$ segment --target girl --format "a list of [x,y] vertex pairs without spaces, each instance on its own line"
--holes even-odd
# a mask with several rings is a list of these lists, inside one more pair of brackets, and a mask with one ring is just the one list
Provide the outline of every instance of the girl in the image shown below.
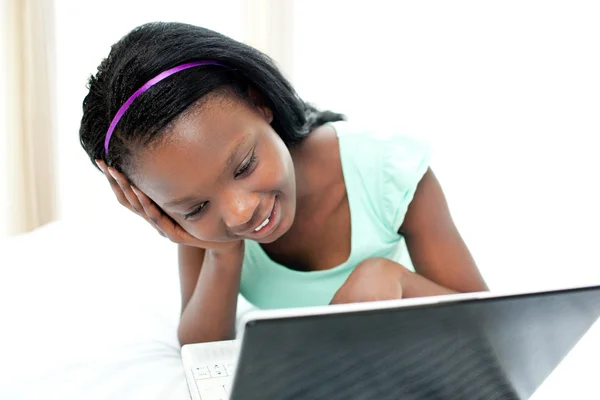
[[[268,57],[252,48],[208,29],[177,23],[152,23],[136,28],[117,43],[89,81],[89,93],[84,100],[80,139],[83,148],[105,175],[120,203],[148,221],[159,233],[178,244],[182,300],[181,320],[178,333],[181,344],[233,338],[238,292],[259,308],[276,308],[404,298],[486,290],[486,286],[450,216],[441,187],[428,165],[428,148],[403,136],[382,136],[346,123],[340,114],[319,111],[302,101]],[[399,264],[407,248],[413,266]]]

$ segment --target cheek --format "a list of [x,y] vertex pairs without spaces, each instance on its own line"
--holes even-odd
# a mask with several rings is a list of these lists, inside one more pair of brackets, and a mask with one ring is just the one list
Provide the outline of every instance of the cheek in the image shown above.
[[197,220],[191,221],[184,221],[184,223],[180,225],[190,234],[200,240],[214,242],[227,241],[228,237],[224,231],[220,227],[221,225],[214,214],[208,216],[208,214]]
[[255,191],[262,192],[268,192],[276,190],[282,190],[287,184],[288,180],[288,176],[287,172],[280,162],[275,163],[273,162],[267,164],[266,161],[257,172],[256,177],[256,186]]
[[275,149],[271,148],[272,149],[266,149],[259,154],[258,163],[255,169],[247,182],[252,186],[247,188],[255,192],[268,192],[276,190],[281,190],[288,184],[289,178],[289,168],[286,164],[285,159]]
[[288,150],[283,144],[273,143],[270,147],[263,152],[264,156],[260,159],[256,172],[259,180],[259,184],[263,191],[278,190],[284,190],[292,183],[294,174],[293,171],[293,164]]

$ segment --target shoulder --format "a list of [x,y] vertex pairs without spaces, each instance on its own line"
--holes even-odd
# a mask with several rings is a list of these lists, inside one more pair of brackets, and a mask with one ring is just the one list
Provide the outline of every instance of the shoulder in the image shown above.
[[395,234],[403,221],[408,207],[414,196],[417,186],[430,165],[431,153],[430,147],[427,142],[414,136],[406,134],[395,129],[385,130],[375,129],[345,122],[332,123],[339,138],[339,142],[342,166],[346,180],[356,187],[360,187],[365,194],[361,194],[372,206],[389,231]]
[[345,172],[351,173],[358,171],[362,171],[361,175],[370,177],[374,174],[393,175],[411,173],[416,169],[422,170],[423,164],[429,164],[431,149],[426,141],[393,128],[385,130],[343,121],[328,124],[330,128],[334,130],[334,137],[335,145],[339,147],[340,158]]
[[332,124],[326,124],[313,129],[310,133],[296,148],[295,150],[302,158],[324,159],[324,155],[328,154],[338,146],[337,141],[337,134]]
[[322,172],[327,171],[340,171],[343,167],[344,173],[349,172],[347,162],[367,164],[378,159],[377,154],[382,146],[382,139],[375,131],[344,121],[328,123],[313,130],[295,150],[295,157],[303,164],[311,167]]
[[317,177],[317,182],[313,182],[319,187],[326,187],[338,181],[341,174],[341,161],[340,148],[336,131],[330,124],[325,124],[315,129],[299,144],[294,147],[292,154],[296,168],[300,168],[303,176]]

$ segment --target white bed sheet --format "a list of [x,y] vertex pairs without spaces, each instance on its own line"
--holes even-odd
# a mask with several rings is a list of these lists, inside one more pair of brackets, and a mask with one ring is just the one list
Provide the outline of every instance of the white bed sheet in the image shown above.
[[0,398],[29,399],[189,399],[181,365],[176,334],[179,294],[175,247],[126,214],[118,212],[114,219],[101,217],[96,221],[62,221],[47,226],[27,235],[9,240],[1,245],[0,278],[3,329],[0,340]]
[[[113,207],[107,215],[96,215],[97,221],[63,221],[51,224],[29,234],[0,243],[0,304],[2,325],[0,331],[0,399],[161,399],[188,400],[189,396],[182,368],[176,333],[180,297],[175,246],[146,227],[143,220]],[[600,327],[598,323],[579,348],[557,371],[558,375],[544,385],[535,399],[575,398],[570,388],[576,387],[579,400],[600,398],[595,381],[599,366]],[[240,312],[246,311],[250,306],[241,299]]]

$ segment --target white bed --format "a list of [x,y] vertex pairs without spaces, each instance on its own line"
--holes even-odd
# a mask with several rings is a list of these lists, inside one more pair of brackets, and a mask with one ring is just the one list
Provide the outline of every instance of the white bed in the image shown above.
[[[0,399],[162,399],[185,400],[189,398],[181,364],[176,332],[179,309],[179,288],[175,246],[146,227],[145,223],[129,213],[111,207],[110,211],[82,221],[63,221],[51,224],[34,232],[0,243],[0,298],[2,322],[0,342]],[[564,398],[600,398],[600,392],[592,385],[600,366],[600,326],[596,325],[575,353],[558,369],[559,373],[542,388],[535,399]],[[242,300],[240,311],[248,310],[249,305]],[[575,397],[568,387],[579,387]]]

